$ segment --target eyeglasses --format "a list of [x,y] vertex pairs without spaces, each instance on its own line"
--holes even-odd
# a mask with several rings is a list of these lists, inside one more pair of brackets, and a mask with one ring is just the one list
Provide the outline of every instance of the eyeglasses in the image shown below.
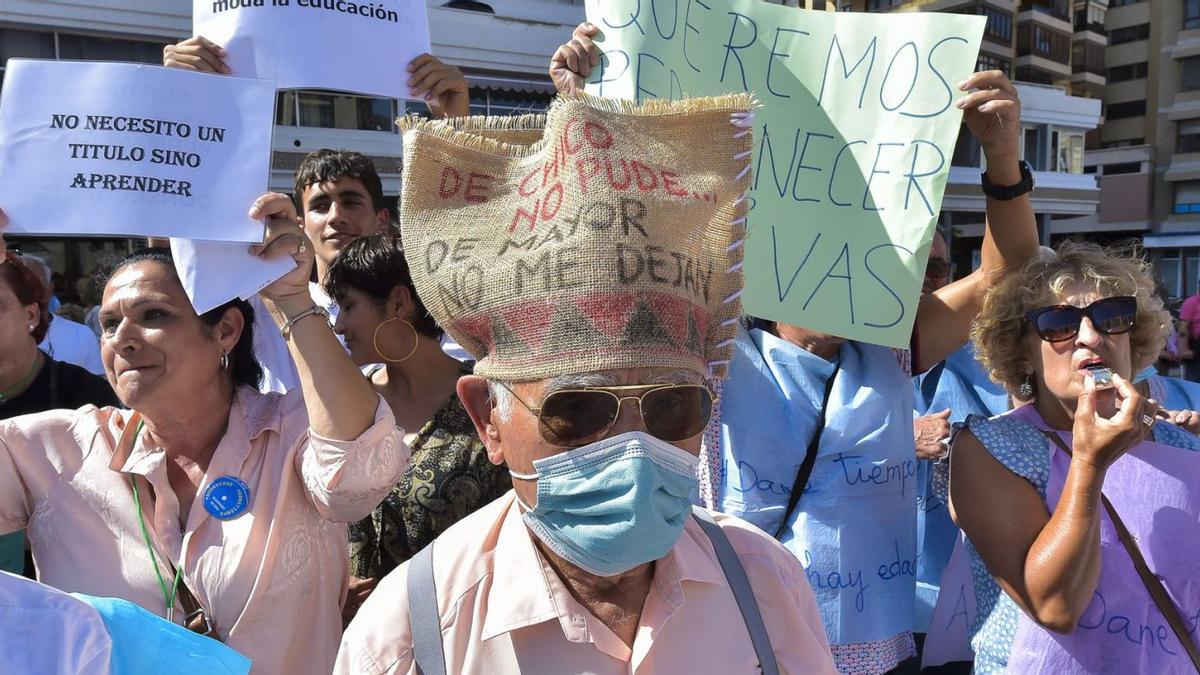
[[[664,386],[644,385],[581,388],[555,391],[544,398],[540,407],[531,406],[513,393],[514,398],[538,418],[540,435],[550,444],[561,447],[579,447],[605,437],[617,421],[622,403],[627,400],[637,401],[641,417],[647,431],[660,440],[671,442],[682,441],[699,435],[707,426],[711,418],[714,396],[706,386],[698,384],[673,384]],[[652,387],[639,395],[621,395],[634,390],[643,390]],[[511,393],[509,386],[501,385]]]
[[1061,342],[1075,338],[1078,333],[1082,318],[1086,316],[1098,332],[1107,335],[1114,335],[1128,332],[1134,327],[1137,310],[1137,298],[1126,296],[1119,296],[1101,299],[1083,308],[1067,305],[1056,305],[1034,309],[1027,313],[1026,319],[1035,329],[1041,339],[1047,342]]

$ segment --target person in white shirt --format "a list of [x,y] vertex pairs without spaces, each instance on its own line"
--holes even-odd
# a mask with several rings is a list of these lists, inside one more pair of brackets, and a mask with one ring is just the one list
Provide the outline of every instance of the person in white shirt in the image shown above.
[[111,640],[105,624],[96,610],[86,603],[58,590],[7,572],[0,572],[0,625],[0,673],[54,673],[86,675],[106,675],[110,674]]
[[[104,376],[104,370],[101,358],[98,338],[87,326],[58,315],[52,315],[50,326],[46,336],[38,347],[53,358],[80,366],[97,375]],[[53,292],[51,268],[41,258],[30,255],[23,255],[22,260],[35,272],[44,277],[48,294]]]

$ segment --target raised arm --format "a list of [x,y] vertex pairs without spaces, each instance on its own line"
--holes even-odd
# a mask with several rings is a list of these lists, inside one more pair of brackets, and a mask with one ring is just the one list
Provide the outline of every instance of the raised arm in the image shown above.
[[[1033,619],[1050,630],[1067,633],[1073,630],[1093,597],[1100,571],[1100,493],[1108,466],[1146,434],[1140,418],[1143,400],[1128,382],[1114,375],[1123,399],[1119,412],[1110,420],[1095,414],[1095,385],[1089,378],[1077,405],[1073,434],[1073,455],[1061,495],[1052,515],[1031,483],[1002,466],[969,430],[958,433],[951,457],[950,505],[951,515],[970,540],[999,586]],[[1027,449],[1031,452],[1042,452],[1042,446]]]
[[311,275],[314,255],[299,223],[292,200],[284,194],[268,193],[259,198],[250,209],[250,217],[267,219],[268,234],[263,244],[251,250],[264,258],[290,254],[297,263],[297,268],[265,288],[261,293],[265,306],[281,329],[290,322],[286,342],[296,365],[312,432],[332,440],[355,440],[374,424],[379,398],[336,338],[324,314],[311,312],[318,307],[310,295],[308,284]]
[[[1038,246],[1036,221],[1029,194],[1009,200],[987,198],[984,240],[982,246],[980,267],[970,275],[923,297],[917,311],[917,360],[914,364],[914,372],[925,372],[963,345],[968,337],[971,323],[981,308],[983,296],[995,275],[1017,268],[1036,253]],[[964,123],[981,144],[986,160],[988,182],[1000,186],[1014,186],[1022,180],[1019,166],[1020,106],[1017,90],[1001,71],[977,72],[959,85],[962,90],[975,90],[957,104],[964,109]]]
[[466,116],[470,114],[469,99],[469,86],[460,69],[452,65],[446,64],[428,53],[415,57],[407,66],[408,79],[406,83],[412,96],[424,100],[428,106],[432,117],[439,118]]
[[548,73],[559,93],[572,94],[583,90],[586,78],[590,75],[592,68],[599,64],[599,49],[592,39],[600,32],[598,26],[585,22],[578,25],[574,30],[570,40],[559,46],[552,56],[549,66]]

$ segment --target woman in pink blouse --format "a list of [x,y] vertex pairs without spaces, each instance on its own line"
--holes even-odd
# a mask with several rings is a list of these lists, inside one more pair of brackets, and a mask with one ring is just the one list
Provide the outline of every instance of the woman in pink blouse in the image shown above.
[[92,407],[17,417],[0,423],[0,533],[26,528],[41,581],[64,590],[126,599],[182,624],[192,596],[208,617],[220,640],[252,659],[255,673],[328,673],[332,668],[342,628],[340,611],[349,581],[345,523],[364,518],[405,471],[409,453],[390,410],[358,372],[307,292],[313,257],[288,196],[268,193],[253,204],[251,216],[268,219],[268,240],[256,251],[262,255],[293,255],[298,268],[262,291],[264,303],[284,333],[301,377],[301,389],[284,396],[258,394],[255,381],[262,375],[253,355],[252,310],[241,299],[197,316],[164,249],[135,254],[118,266],[106,285],[100,312],[102,355],[108,379],[129,410]]

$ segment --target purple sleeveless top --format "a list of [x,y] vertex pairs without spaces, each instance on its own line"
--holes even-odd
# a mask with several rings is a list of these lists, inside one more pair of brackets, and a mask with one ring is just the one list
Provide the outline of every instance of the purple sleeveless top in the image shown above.
[[[1101,571],[1093,598],[1073,632],[1064,636],[1041,627],[1019,610],[1016,614],[1016,626],[1006,664],[1008,673],[1153,673],[1159,675],[1195,673],[1187,654],[1149,595],[1105,510],[1101,510]],[[1150,569],[1158,575],[1180,611],[1193,640],[1197,640],[1200,621],[1200,452],[1196,452],[1197,438],[1175,427],[1161,423],[1155,430],[1155,439],[1142,442],[1120,458],[1108,469],[1102,489],[1135,539]],[[1071,458],[1046,438],[1049,456],[1049,473],[1043,496],[1047,507],[1052,513],[1060,497]],[[1008,416],[1043,431],[1049,429],[1031,404],[1010,412]],[[1070,446],[1070,432],[1055,432]]]

